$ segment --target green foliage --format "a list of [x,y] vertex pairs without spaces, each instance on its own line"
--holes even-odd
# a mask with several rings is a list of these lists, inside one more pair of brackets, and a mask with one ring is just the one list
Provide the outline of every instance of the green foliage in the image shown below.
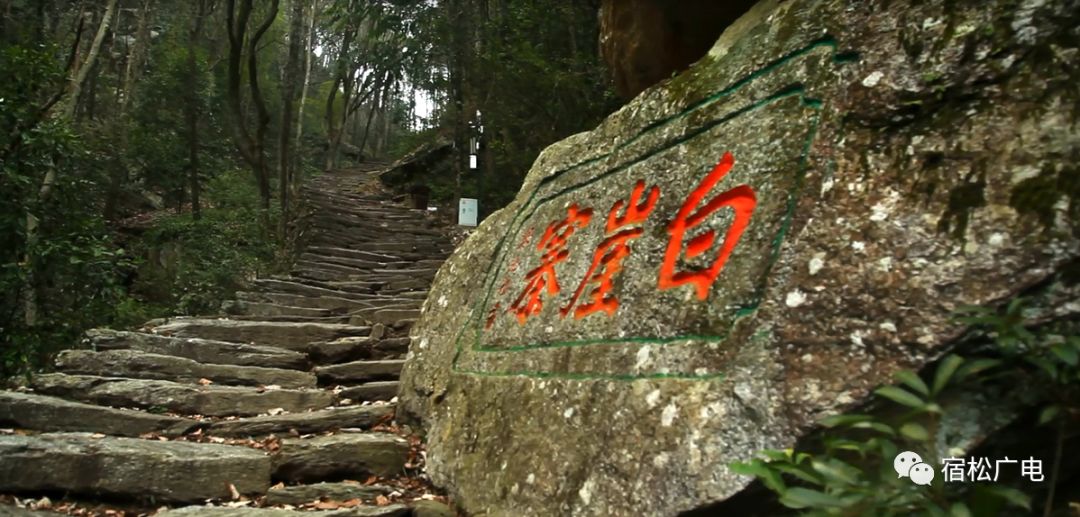
[[[51,351],[74,344],[81,330],[110,312],[114,301],[122,295],[116,271],[123,266],[122,251],[115,248],[96,208],[100,179],[99,170],[86,164],[94,158],[75,138],[68,121],[49,118],[45,112],[46,96],[60,86],[63,78],[52,49],[11,45],[0,48],[0,68],[8,72],[8,80],[0,82],[0,193],[0,267],[0,376],[37,365]],[[57,179],[48,198],[42,200],[39,195],[46,173],[54,170]],[[26,299],[32,292],[37,302],[36,320],[32,326],[26,323]],[[27,233],[28,215],[37,221],[38,228],[33,240]]]
[[[563,138],[591,128],[620,104],[610,87],[608,76],[596,48],[599,28],[596,3],[547,0],[528,2],[483,3],[449,0],[441,0],[419,15],[414,29],[417,38],[430,43],[430,51],[408,73],[410,82],[437,100],[432,123],[445,133],[470,125],[469,136],[480,136],[476,126],[484,126],[478,170],[466,170],[461,179],[462,195],[479,198],[485,212],[505,205],[514,197],[540,151]],[[454,172],[430,174],[424,181],[432,188],[434,199],[453,198],[456,179]],[[397,148],[399,155],[412,148]]]
[[258,194],[245,170],[234,170],[212,179],[207,186],[207,196],[215,204],[205,209],[201,220],[193,220],[189,215],[168,215],[156,221],[154,227],[140,239],[136,252],[144,259],[133,292],[142,298],[167,307],[174,313],[192,315],[216,313],[221,302],[230,297],[249,280],[272,269],[275,258],[275,243],[267,237],[261,225],[256,203]]
[[[935,467],[947,452],[940,449],[939,425],[946,411],[943,401],[952,389],[965,385],[978,387],[992,381],[1031,387],[1040,403],[1038,425],[1058,423],[1058,441],[1063,440],[1064,420],[1080,412],[1080,337],[1035,332],[1024,325],[1024,301],[1016,299],[1001,311],[978,307],[965,308],[960,320],[986,330],[996,343],[993,357],[963,358],[954,354],[943,358],[927,376],[904,370],[896,375],[897,384],[877,388],[875,395],[888,406],[872,414],[843,414],[824,419],[823,431],[806,450],[763,450],[758,458],[731,465],[734,472],[755,477],[778,496],[778,503],[803,515],[879,516],[922,515],[946,516],[1013,515],[1032,511],[1032,497],[1007,484],[977,484],[947,483],[937,474],[929,487],[920,486],[904,478],[897,478],[892,461],[899,451],[910,450],[922,453],[925,462]],[[1057,462],[1047,481],[1056,483]]]
[[[236,171],[238,159],[225,114],[224,10],[205,9],[200,34],[194,32],[197,4],[148,4],[148,10],[126,8],[113,19],[96,62],[90,64],[88,50],[100,18],[105,5],[16,1],[0,17],[0,68],[6,75],[0,86],[0,274],[0,377],[47,366],[51,353],[77,345],[82,331],[94,326],[130,327],[167,314],[216,312],[219,303],[253,275],[270,269],[277,243],[269,228],[262,228],[250,174]],[[261,83],[272,110],[278,110],[280,45],[266,44],[259,49]],[[190,197],[191,149],[199,161],[202,219],[195,222],[186,210]],[[71,79],[77,69],[90,71],[78,98],[71,97]],[[270,42],[282,40],[285,25],[280,18],[267,35]],[[196,113],[199,146],[192,147],[188,114]],[[69,118],[61,107],[74,107],[74,116]],[[178,213],[166,215],[160,201]],[[56,181],[45,189],[47,175]]]

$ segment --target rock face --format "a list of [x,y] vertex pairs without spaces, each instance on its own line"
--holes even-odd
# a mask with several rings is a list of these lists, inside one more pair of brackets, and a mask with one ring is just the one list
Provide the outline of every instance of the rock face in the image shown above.
[[546,515],[665,515],[727,498],[749,482],[727,467],[763,448],[788,448],[823,417],[852,407],[899,369],[917,367],[949,350],[966,329],[951,314],[963,304],[999,304],[1022,293],[1040,301],[1047,319],[1076,316],[1076,265],[1080,254],[1077,111],[1077,2],[869,1],[798,0],[760,3],[726,30],[704,60],[644,93],[594,130],[557,143],[540,155],[513,204],[488,218],[440,270],[416,327],[402,379],[400,408],[422,419],[429,432],[429,472],[469,513]]
[[718,1],[714,0],[603,0],[600,12],[600,48],[618,93],[628,99],[676,72],[680,72],[706,54],[724,28],[755,4],[755,0]]

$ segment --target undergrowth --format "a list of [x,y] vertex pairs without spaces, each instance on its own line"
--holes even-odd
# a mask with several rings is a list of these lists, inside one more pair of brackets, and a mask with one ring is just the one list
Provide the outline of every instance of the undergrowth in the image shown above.
[[[798,450],[764,450],[755,459],[731,465],[735,472],[755,477],[777,496],[779,504],[801,515],[858,516],[928,515],[957,517],[1036,514],[1053,515],[1066,442],[1080,412],[1080,339],[1074,328],[1032,330],[1025,325],[1023,300],[1016,299],[1001,311],[978,307],[967,307],[958,319],[983,331],[994,343],[987,353],[976,357],[945,356],[930,372],[903,371],[896,375],[897,384],[879,388],[875,393],[878,406],[873,413],[835,415],[822,421],[824,430]],[[1045,450],[1048,457],[1040,457],[1044,479],[1037,485],[1023,482],[1019,465],[993,482],[985,479],[946,482],[941,467],[944,461],[980,456],[954,444],[960,437],[944,431],[942,423],[954,406],[948,402],[958,391],[988,389],[993,385],[1029,406],[1015,414],[1020,426],[1010,426],[1009,432],[1020,435],[1020,451]],[[894,461],[902,450],[915,452],[936,471],[928,486],[920,486],[907,477],[900,477]],[[1047,446],[1030,438],[1040,432],[1049,436],[1052,443]]]

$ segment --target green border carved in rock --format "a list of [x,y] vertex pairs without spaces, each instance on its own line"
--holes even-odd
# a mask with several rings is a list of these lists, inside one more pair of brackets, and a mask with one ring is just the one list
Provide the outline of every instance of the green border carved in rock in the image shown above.
[[[474,307],[465,324],[455,338],[456,351],[453,360],[453,372],[462,374],[499,377],[508,376],[523,376],[537,378],[602,379],[629,381],[648,378],[668,378],[704,380],[721,378],[723,374],[677,374],[663,373],[641,374],[611,374],[535,371],[482,371],[460,369],[458,362],[464,350],[462,341],[466,331],[470,329],[476,334],[469,351],[476,353],[519,353],[540,349],[597,345],[664,345],[684,341],[703,343],[722,341],[726,336],[696,336],[688,335],[660,338],[628,338],[570,341],[497,348],[483,347],[480,342],[482,321],[496,283],[510,254],[503,252],[505,243],[514,241],[523,226],[544,203],[604,179],[676,146],[683,144],[709,130],[783,99],[796,96],[805,107],[814,110],[800,157],[795,186],[789,194],[787,208],[781,227],[772,244],[772,250],[763,277],[766,277],[778,258],[781,245],[789,227],[802,187],[809,160],[809,152],[815,137],[822,104],[821,100],[807,96],[806,87],[798,83],[788,85],[766,97],[701,125],[637,157],[615,166],[592,178],[537,199],[540,190],[570,171],[595,163],[632,144],[647,134],[733,94],[756,79],[772,72],[792,61],[822,47],[830,49],[833,64],[840,64],[857,60],[855,53],[837,53],[837,42],[831,37],[825,36],[737,80],[730,85],[688,106],[681,112],[649,124],[632,137],[614,146],[610,151],[559,170],[540,182],[511,222],[511,229],[500,238],[494,253],[498,258],[489,269],[485,281],[488,285],[483,299]],[[750,306],[735,311],[736,320],[753,313],[757,307],[757,302]]]

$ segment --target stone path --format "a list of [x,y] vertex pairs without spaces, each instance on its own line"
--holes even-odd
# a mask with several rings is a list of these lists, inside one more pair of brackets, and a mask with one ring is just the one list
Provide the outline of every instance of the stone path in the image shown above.
[[[399,372],[408,346],[408,333],[437,269],[452,247],[426,213],[387,202],[385,195],[359,193],[370,187],[369,171],[353,170],[316,177],[302,192],[310,214],[301,221],[302,250],[289,275],[255,280],[251,289],[222,305],[227,316],[155,320],[136,331],[93,330],[87,333],[85,348],[61,353],[55,360],[55,373],[41,374],[0,396],[0,493],[26,497],[69,497],[84,501],[113,501],[147,508],[197,506],[168,512],[204,515],[272,515],[319,500],[352,501],[333,515],[397,516],[423,513],[407,504],[386,504],[403,496],[395,487],[354,482],[391,480],[418,474],[415,444],[395,434],[370,430],[392,419]],[[0,515],[20,510],[0,505]],[[259,504],[279,509],[252,509]]]

